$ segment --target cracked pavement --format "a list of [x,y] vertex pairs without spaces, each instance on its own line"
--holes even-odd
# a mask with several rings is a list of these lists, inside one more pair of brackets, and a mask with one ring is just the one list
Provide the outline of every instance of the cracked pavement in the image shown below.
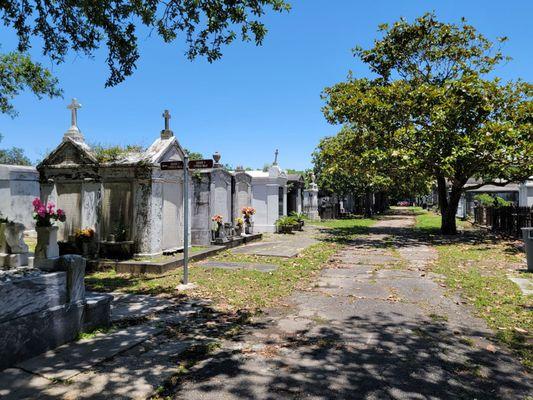
[[506,349],[493,342],[492,333],[481,319],[474,317],[469,309],[456,298],[445,295],[445,290],[436,280],[436,276],[426,271],[426,266],[438,257],[436,250],[408,234],[415,218],[406,215],[386,216],[372,227],[370,234],[361,236],[351,242],[330,261],[313,287],[294,293],[286,302],[286,307],[269,311],[237,339],[223,342],[222,348],[212,357],[196,365],[175,394],[175,398],[192,400],[223,399],[526,399],[532,392],[530,377]]

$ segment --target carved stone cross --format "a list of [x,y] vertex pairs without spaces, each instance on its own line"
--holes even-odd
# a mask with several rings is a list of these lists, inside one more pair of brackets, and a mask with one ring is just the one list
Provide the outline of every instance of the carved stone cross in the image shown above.
[[170,130],[170,122],[171,116],[169,110],[164,110],[163,116],[165,121],[165,129],[166,131]]
[[71,110],[71,126],[73,127],[77,127],[77,110],[81,108],[82,106],[77,100],[76,98],[73,98],[71,103],[66,107]]
[[77,100],[76,98],[73,98],[71,102],[66,108],[71,110],[71,126],[64,135],[64,139],[70,138],[78,142],[84,142],[84,138],[77,125],[77,110],[81,108],[82,106]]
[[164,139],[169,139],[173,136],[173,132],[170,129],[170,122],[171,116],[169,110],[164,110],[164,112],[162,115],[164,119],[165,123],[165,128],[161,132],[161,138]]
[[277,165],[278,164],[277,161],[279,152],[277,148],[275,151],[275,158],[273,164],[273,165]]

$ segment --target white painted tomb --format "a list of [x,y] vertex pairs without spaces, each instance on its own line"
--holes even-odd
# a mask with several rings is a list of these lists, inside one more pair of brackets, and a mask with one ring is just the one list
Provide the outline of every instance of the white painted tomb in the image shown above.
[[278,166],[277,159],[278,152],[276,151],[275,162],[269,167],[268,171],[246,171],[252,178],[252,205],[256,210],[256,214],[252,217],[254,233],[275,232],[275,223],[279,217],[287,215],[287,174]]
[[0,165],[0,214],[10,220],[23,224],[26,230],[33,230],[35,226],[33,218],[33,210],[32,201],[40,195],[39,182],[39,175],[36,169],[31,166],[5,165]]

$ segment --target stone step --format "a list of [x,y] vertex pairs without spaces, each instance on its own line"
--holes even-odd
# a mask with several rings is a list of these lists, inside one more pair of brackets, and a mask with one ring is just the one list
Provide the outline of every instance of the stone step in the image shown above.
[[93,337],[88,339],[84,339],[64,345],[54,350],[50,351],[18,364],[17,367],[29,372],[54,380],[58,379],[67,380],[120,353],[125,351],[150,338],[163,332],[163,328],[153,326],[148,324],[144,324],[108,333],[97,334]]

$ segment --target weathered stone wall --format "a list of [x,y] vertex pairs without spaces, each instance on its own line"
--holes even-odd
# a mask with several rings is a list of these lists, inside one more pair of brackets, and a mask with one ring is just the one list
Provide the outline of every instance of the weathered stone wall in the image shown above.
[[0,213],[14,221],[19,222],[25,225],[26,230],[34,230],[33,209],[32,202],[35,198],[40,196],[39,181],[39,175],[35,167],[7,165],[0,165]]

